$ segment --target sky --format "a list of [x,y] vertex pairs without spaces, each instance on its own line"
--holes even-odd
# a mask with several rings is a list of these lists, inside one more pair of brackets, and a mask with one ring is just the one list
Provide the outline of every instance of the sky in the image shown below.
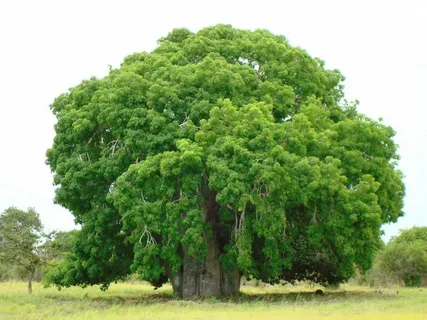
[[273,1],[269,0],[257,1],[200,1],[133,1],[129,0],[113,1],[80,0],[30,1],[0,1],[0,213],[12,205],[22,209],[33,207],[39,212],[46,231],[75,229],[72,215],[65,209],[53,203],[54,191],[50,169],[45,164],[45,152],[52,145],[55,119],[49,108],[55,97],[91,76],[102,77],[108,74],[109,66],[118,67],[125,56],[135,52],[154,50],[158,39],[168,34],[173,28],[184,27],[193,31],[220,23],[230,24],[237,28],[254,30],[260,28],[286,36],[291,45],[304,48],[311,55],[325,60],[327,68],[340,70],[346,78],[345,91],[347,100],[359,99],[359,111],[375,119],[382,117],[384,123],[394,128],[401,158],[399,168],[405,173],[406,194],[404,210],[405,214],[396,224],[384,226],[384,240],[398,234],[399,229],[427,225],[427,124],[426,95],[427,91],[427,0],[386,1],[333,1],[327,0]]

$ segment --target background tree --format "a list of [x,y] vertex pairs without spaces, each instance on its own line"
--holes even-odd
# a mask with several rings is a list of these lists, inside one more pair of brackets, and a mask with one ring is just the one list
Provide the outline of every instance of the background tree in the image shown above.
[[46,270],[43,280],[45,286],[49,286],[50,284],[55,282],[55,280],[58,276],[58,272],[62,277],[66,272],[63,274],[59,273],[67,264],[67,259],[71,262],[74,258],[73,253],[76,241],[80,230],[72,230],[70,231],[66,231],[54,232],[50,237],[43,245],[43,252],[46,259]]
[[389,273],[394,276],[398,277],[405,286],[420,286],[423,278],[427,277],[427,227],[413,227],[413,228],[401,231],[400,235],[391,239],[379,257],[379,263],[382,270]]
[[272,283],[305,279],[332,284],[344,281],[354,273],[354,264],[365,270],[371,266],[374,252],[380,242],[381,223],[396,221],[401,214],[404,191],[401,173],[395,168],[398,158],[391,128],[357,113],[356,106],[343,100],[343,76],[336,70],[326,70],[322,60],[310,57],[304,50],[290,46],[285,38],[264,30],[248,31],[219,25],[193,33],[185,29],[175,29],[167,37],[160,39],[158,48],[150,53],[136,53],[125,58],[119,69],[112,69],[106,78],[84,81],[56,99],[50,108],[58,119],[53,147],[47,151],[47,161],[54,173],[56,201],[70,210],[82,228],[76,240],[74,255],[54,271],[51,281],[60,286],[102,284],[105,289],[110,282],[121,279],[131,272],[136,272],[157,287],[171,279],[175,294],[182,297],[230,295],[237,293],[241,274]]
[[43,243],[42,248],[47,261],[51,264],[55,264],[64,260],[68,255],[72,253],[76,237],[78,236],[79,230],[72,230],[70,231],[56,231],[51,233],[46,241]]
[[28,274],[28,292],[32,294],[32,280],[37,267],[43,264],[43,260],[39,248],[40,242],[43,236],[43,227],[40,220],[39,215],[32,207],[26,211],[20,210],[14,207],[10,207],[3,212],[0,216],[0,263],[6,264],[24,269]]

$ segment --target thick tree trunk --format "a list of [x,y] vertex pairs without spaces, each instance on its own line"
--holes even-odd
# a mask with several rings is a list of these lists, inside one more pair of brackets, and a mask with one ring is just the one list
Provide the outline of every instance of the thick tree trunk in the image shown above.
[[220,251],[212,237],[207,239],[207,254],[205,259],[201,262],[195,258],[186,254],[184,256],[184,260],[183,265],[179,272],[170,276],[171,281],[175,296],[185,299],[191,299],[203,297],[220,297],[236,295],[239,291],[240,287],[240,273],[236,270],[232,271],[224,269],[219,259]]
[[31,269],[33,270],[30,270],[28,282],[28,293],[31,294],[32,294],[32,281],[35,271],[35,269]]
[[219,213],[218,215],[219,205],[215,203],[216,191],[210,191],[205,200],[206,209],[204,213],[204,218],[211,226],[212,235],[204,234],[204,240],[207,248],[207,252],[204,261],[198,261],[195,257],[189,256],[184,247],[183,254],[183,265],[178,273],[172,274],[170,270],[167,270],[174,290],[174,295],[184,299],[192,299],[202,297],[219,297],[236,295],[239,291],[240,287],[240,273],[236,270],[226,270],[220,262],[220,258],[222,246],[219,235]]

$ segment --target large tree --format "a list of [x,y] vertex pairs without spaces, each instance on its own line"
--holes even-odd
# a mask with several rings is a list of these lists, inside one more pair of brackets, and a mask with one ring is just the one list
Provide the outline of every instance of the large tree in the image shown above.
[[48,163],[54,173],[57,202],[70,210],[82,228],[76,241],[74,255],[52,275],[51,281],[59,286],[101,284],[105,287],[134,271],[157,287],[170,280],[175,294],[184,298],[235,294],[239,289],[239,276],[244,275],[272,283],[305,279],[332,284],[344,281],[353,274],[355,265],[365,270],[371,266],[373,254],[379,244],[381,224],[396,221],[402,214],[403,185],[401,172],[396,169],[397,155],[393,129],[356,112],[356,104],[347,103],[343,96],[343,76],[336,70],[326,70],[322,60],[310,57],[304,50],[290,46],[285,38],[263,30],[249,31],[218,25],[193,33],[185,29],[175,29],[150,53],[135,53],[125,58],[121,66],[102,79],[91,78],[56,98],[51,108],[58,119],[53,147],[47,151]]

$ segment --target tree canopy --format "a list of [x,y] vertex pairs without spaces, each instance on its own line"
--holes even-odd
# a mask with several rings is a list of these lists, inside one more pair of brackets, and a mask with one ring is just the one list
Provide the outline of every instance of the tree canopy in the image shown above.
[[218,25],[193,33],[185,29],[176,29],[160,40],[155,51],[132,54],[125,58],[120,68],[110,70],[109,75],[101,79],[91,78],[56,98],[51,108],[58,119],[53,147],[47,151],[47,162],[53,171],[57,202],[70,210],[82,228],[76,240],[74,254],[52,277],[52,282],[60,286],[100,284],[105,286],[135,271],[158,287],[170,278],[176,294],[183,297],[234,294],[238,289],[237,279],[242,275],[273,283],[306,279],[332,284],[344,281],[354,273],[354,265],[366,270],[371,266],[374,252],[379,245],[381,224],[395,221],[401,216],[404,191],[401,172],[397,168],[397,147],[393,140],[394,129],[358,113],[355,104],[344,100],[343,77],[339,71],[326,69],[323,61],[312,57],[304,50],[291,46],[283,36],[276,36],[265,30],[238,30],[226,25]]

